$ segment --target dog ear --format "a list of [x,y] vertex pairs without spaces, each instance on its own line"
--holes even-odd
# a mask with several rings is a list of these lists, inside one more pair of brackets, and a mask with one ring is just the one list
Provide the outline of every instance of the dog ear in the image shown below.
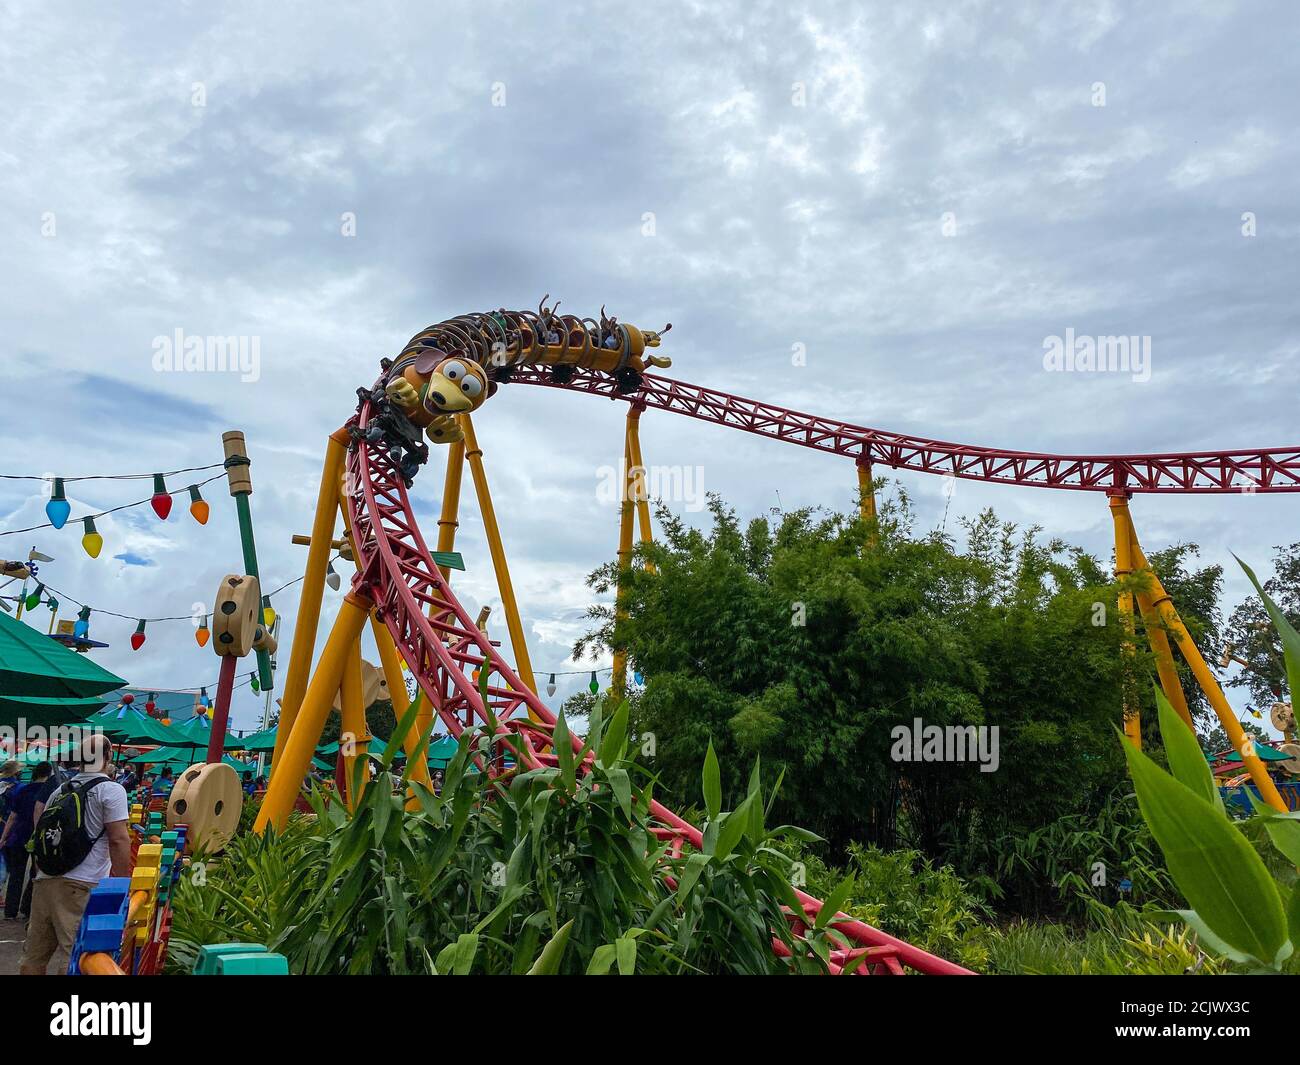
[[413,365],[414,370],[422,376],[430,376],[436,368],[447,356],[444,352],[437,348],[430,347],[421,352],[417,357]]

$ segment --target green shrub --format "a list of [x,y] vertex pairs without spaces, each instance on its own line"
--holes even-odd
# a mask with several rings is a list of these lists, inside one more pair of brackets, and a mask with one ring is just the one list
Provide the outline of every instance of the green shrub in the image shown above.
[[[823,924],[796,944],[782,907],[799,905],[790,886],[792,862],[776,845],[789,837],[814,838],[788,826],[770,830],[764,822],[773,797],[760,791],[757,765],[745,796],[731,812],[722,811],[719,765],[710,748],[702,777],[706,814],[702,848],[673,858],[649,826],[650,783],[627,755],[627,704],[605,724],[596,706],[581,756],[572,751],[563,716],[554,730],[559,765],[492,778],[473,769],[503,753],[490,728],[463,735],[459,750],[446,770],[441,795],[413,784],[420,809],[404,810],[405,779],[396,779],[384,766],[350,816],[332,791],[311,795],[316,816],[292,819],[283,835],[238,838],[219,860],[184,878],[176,893],[170,960],[173,968],[186,968],[201,944],[250,939],[286,955],[294,973],[744,973],[823,972],[840,935]],[[796,956],[782,960],[772,949],[774,935]],[[575,771],[586,754],[594,760],[586,773]]]

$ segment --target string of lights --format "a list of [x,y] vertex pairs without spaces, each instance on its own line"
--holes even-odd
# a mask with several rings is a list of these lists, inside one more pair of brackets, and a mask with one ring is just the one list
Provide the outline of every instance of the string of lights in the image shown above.
[[96,480],[133,480],[146,479],[161,475],[165,477],[188,473],[224,468],[222,463],[214,463],[202,466],[177,469],[168,471],[126,474],[68,476],[56,476],[48,474],[30,475],[0,474],[0,479],[11,480],[52,481],[59,480],[66,482]]
[[[190,513],[201,524],[206,524],[209,514],[209,505],[199,492],[201,487],[226,477],[224,471],[182,489],[167,489],[164,478],[167,474],[154,474],[154,493],[149,497],[78,517],[83,524],[82,546],[90,557],[97,558],[103,546],[103,539],[95,527],[95,519],[149,503],[160,519],[165,521],[171,510],[172,496],[188,490],[191,498]],[[55,477],[51,497],[46,504],[47,523],[21,528],[0,531],[0,537],[26,533],[48,528],[62,529],[71,516],[71,507],[66,498],[64,487],[65,478]]]

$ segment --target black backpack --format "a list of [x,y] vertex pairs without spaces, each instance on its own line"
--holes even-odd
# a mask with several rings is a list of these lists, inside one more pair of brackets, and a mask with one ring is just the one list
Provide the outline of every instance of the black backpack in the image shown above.
[[86,804],[89,793],[99,785],[109,781],[108,776],[97,776],[88,780],[70,782],[61,786],[45,807],[34,829],[30,847],[38,870],[48,876],[60,876],[72,870],[86,859],[98,837],[91,838],[86,827]]

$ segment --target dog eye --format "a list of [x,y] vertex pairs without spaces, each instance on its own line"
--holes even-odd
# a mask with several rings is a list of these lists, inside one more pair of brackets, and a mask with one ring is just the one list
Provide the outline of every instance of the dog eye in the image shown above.
[[443,364],[439,371],[447,378],[452,381],[458,381],[466,375],[466,370],[463,364],[458,361],[453,360]]
[[482,381],[477,376],[471,375],[467,375],[461,385],[463,391],[472,398],[476,398],[482,393],[483,387]]

